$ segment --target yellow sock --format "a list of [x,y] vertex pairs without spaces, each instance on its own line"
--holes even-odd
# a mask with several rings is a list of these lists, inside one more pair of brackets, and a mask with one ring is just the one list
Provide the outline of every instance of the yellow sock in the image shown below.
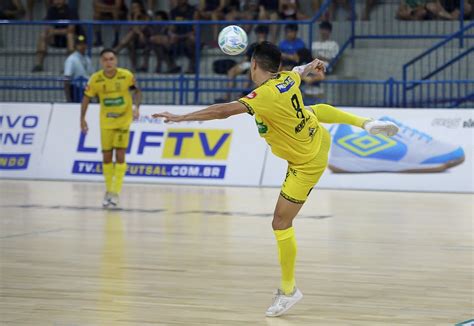
[[114,168],[113,163],[103,163],[102,168],[106,186],[106,191],[108,192],[112,192],[112,188],[114,172]]
[[286,294],[291,294],[295,286],[295,282],[294,273],[297,250],[297,246],[295,238],[293,226],[285,230],[274,230],[277,241],[279,252],[279,259],[281,267],[282,276],[281,281],[281,290]]
[[114,182],[112,190],[113,193],[120,194],[125,173],[126,173],[127,164],[125,163],[116,163],[115,166]]

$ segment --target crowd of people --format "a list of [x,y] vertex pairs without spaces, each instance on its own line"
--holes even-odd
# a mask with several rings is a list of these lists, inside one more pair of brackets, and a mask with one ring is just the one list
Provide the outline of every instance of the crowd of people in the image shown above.
[[[331,38],[332,26],[331,21],[336,19],[336,13],[342,11],[347,13],[347,19],[355,19],[357,15],[353,13],[350,0],[334,0],[320,19],[319,28],[319,38],[311,43],[311,47],[299,37],[297,20],[310,18],[313,14],[300,8],[300,0],[169,0],[170,11],[158,10],[159,0],[92,0],[91,3],[94,20],[145,22],[157,21],[220,20],[289,20],[287,25],[254,25],[246,24],[242,26],[248,34],[254,33],[257,41],[267,40],[278,45],[283,55],[282,66],[287,69],[309,62],[315,58],[329,62],[334,59],[339,51],[339,45]],[[85,40],[85,30],[79,25],[55,24],[44,29],[40,34],[37,42],[36,59],[32,72],[41,72],[48,47],[66,48],[70,55],[66,61],[64,70],[66,78],[73,79],[80,77],[88,78],[90,74],[90,59],[86,56],[87,45],[112,47],[117,54],[127,48],[131,70],[139,72],[150,72],[149,64],[151,55],[156,56],[156,65],[151,71],[155,73],[194,73],[196,69],[196,51],[205,46],[212,48],[217,46],[217,36],[221,25],[213,24],[201,34],[202,44],[196,48],[196,35],[193,25],[154,24],[121,26],[119,23],[110,27],[113,32],[113,38],[103,38],[101,25],[94,25],[93,40]],[[33,19],[36,5],[43,5],[47,7],[45,20],[79,20],[79,0],[26,0],[26,6],[19,0],[2,0],[0,4],[0,19]],[[464,7],[464,15],[469,16],[473,10],[469,0],[401,0],[396,17],[402,20],[440,19],[449,20],[459,19],[461,3]],[[230,88],[235,87],[235,80],[238,75],[247,73],[254,44],[250,46],[243,61],[239,62],[228,59],[223,66],[214,69],[215,73],[228,74]],[[360,17],[363,20],[368,20],[373,9],[381,0],[365,0]],[[76,101],[74,84],[65,84],[67,100]],[[188,63],[186,71],[175,61],[180,55],[187,57]],[[318,12],[324,0],[311,0],[312,12]],[[317,85],[318,80],[305,80],[307,84]],[[227,100],[233,95],[227,92],[222,100]],[[283,28],[283,39],[277,38]]]

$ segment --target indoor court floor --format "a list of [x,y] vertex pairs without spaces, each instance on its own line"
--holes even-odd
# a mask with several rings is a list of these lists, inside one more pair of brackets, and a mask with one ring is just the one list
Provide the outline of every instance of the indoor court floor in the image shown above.
[[123,192],[121,210],[109,211],[100,208],[104,186],[100,183],[25,181],[1,180],[0,188],[0,325],[52,325],[56,326],[109,325],[429,325],[451,325],[474,318],[473,233],[474,195],[421,193],[314,190],[295,223],[298,251],[296,280],[305,297],[281,318],[266,318],[264,314],[279,283],[279,268],[276,245],[271,226],[271,218],[279,188],[218,187],[126,184]]

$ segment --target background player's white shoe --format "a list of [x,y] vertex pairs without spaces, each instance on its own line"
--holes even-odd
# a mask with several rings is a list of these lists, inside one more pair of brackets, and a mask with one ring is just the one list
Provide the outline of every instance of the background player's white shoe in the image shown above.
[[110,196],[109,202],[110,204],[109,208],[118,208],[119,204],[119,195],[115,193],[111,193]]
[[399,130],[399,127],[394,123],[390,121],[374,120],[370,120],[364,124],[364,129],[369,133],[373,135],[381,134],[385,136],[391,137],[397,134]]
[[106,192],[104,196],[104,198],[102,204],[103,208],[109,208],[111,204],[110,201],[111,197],[111,193],[107,192]]
[[296,303],[303,298],[303,293],[296,287],[291,295],[286,295],[279,289],[278,289],[272,305],[267,309],[266,314],[267,317],[275,317],[280,316],[292,307]]

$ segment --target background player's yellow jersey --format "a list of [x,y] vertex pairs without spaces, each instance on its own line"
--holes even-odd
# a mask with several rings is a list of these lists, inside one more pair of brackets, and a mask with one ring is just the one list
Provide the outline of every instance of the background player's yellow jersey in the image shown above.
[[133,75],[128,69],[118,68],[115,76],[111,78],[106,77],[103,70],[98,71],[91,76],[88,83],[84,94],[89,97],[93,97],[98,96],[100,101],[100,125],[102,129],[128,129],[133,119],[132,108],[132,99],[129,88],[135,85],[135,79]]
[[245,97],[238,100],[247,107],[249,113],[255,116],[255,120],[257,124],[259,133],[267,142],[275,155],[293,164],[302,164],[310,161],[315,157],[319,150],[322,136],[319,123],[315,115],[311,112],[305,110],[300,89],[301,78],[299,73],[286,71],[280,73],[274,78],[268,80]]

